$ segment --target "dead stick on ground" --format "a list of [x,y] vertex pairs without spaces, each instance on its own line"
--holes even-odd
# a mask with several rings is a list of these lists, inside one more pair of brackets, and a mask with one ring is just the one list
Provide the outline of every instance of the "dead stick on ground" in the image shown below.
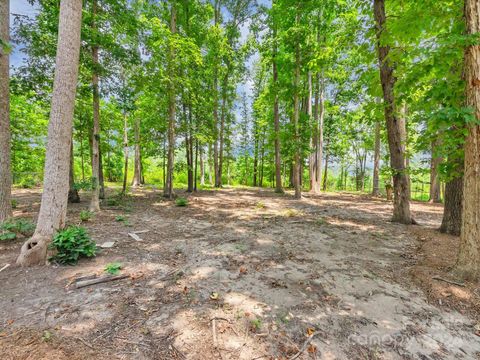
[[7,264],[1,268],[0,271],[1,272],[6,269],[11,265],[9,264]]
[[83,339],[79,337],[76,337],[74,338],[81,342],[86,346],[92,349],[94,349],[94,347]]
[[465,285],[464,283],[460,283],[455,281],[453,281],[439,277],[440,276],[435,276],[431,279],[441,281],[454,285],[462,287],[465,287]]
[[101,283],[104,283],[117,280],[124,279],[129,277],[129,275],[125,274],[111,277],[113,276],[107,276],[101,277],[94,279],[77,282],[75,287],[78,289],[84,287]]
[[212,319],[212,330],[213,340],[214,348],[217,348],[217,341],[216,324],[216,320],[214,319]]
[[294,360],[298,358],[307,348],[310,343],[313,339],[318,333],[317,331],[307,338],[307,339],[302,347],[298,353],[288,359],[289,360]]

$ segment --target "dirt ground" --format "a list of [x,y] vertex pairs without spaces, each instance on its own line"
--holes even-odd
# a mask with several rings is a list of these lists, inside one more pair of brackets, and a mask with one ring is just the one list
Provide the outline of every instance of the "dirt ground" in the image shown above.
[[[2,359],[341,359],[480,359],[480,284],[454,285],[431,277],[454,280],[449,271],[454,263],[459,238],[442,235],[435,231],[441,220],[442,206],[417,203],[411,204],[419,226],[407,226],[390,223],[391,205],[384,200],[351,194],[306,195],[301,202],[288,195],[282,196],[266,190],[232,189],[205,191],[189,196],[189,206],[181,207],[162,199],[159,191],[143,188],[121,203],[106,207],[85,225],[98,244],[114,240],[113,248],[103,250],[96,258],[83,260],[76,266],[54,266],[23,269],[12,266],[0,273],[0,352]],[[77,277],[103,273],[105,265],[114,261],[122,262],[127,279],[76,289],[71,284]],[[19,190],[14,194],[19,204],[15,216],[34,218],[39,206],[40,194],[34,190]],[[7,263],[13,264],[23,239],[0,243],[0,267]],[[79,223],[79,211],[89,206],[85,196],[82,203],[69,206],[69,223]],[[129,232],[144,231],[139,242],[128,236]]]

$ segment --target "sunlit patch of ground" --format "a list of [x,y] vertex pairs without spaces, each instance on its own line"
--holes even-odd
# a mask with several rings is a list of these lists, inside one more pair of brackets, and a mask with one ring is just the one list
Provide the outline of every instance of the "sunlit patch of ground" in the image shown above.
[[[302,201],[295,201],[291,195],[278,195],[268,190],[228,189],[187,194],[189,205],[182,208],[162,198],[160,190],[138,189],[132,196],[104,209],[85,225],[96,242],[115,241],[114,246],[101,252],[95,259],[83,260],[75,267],[8,268],[0,274],[2,289],[0,300],[0,352],[4,358],[94,359],[129,358],[150,359],[233,359],[288,358],[294,356],[307,344],[299,359],[336,359],[475,358],[480,350],[480,338],[475,335],[475,301],[480,300],[470,283],[465,288],[431,282],[432,273],[446,271],[457,241],[455,237],[447,237],[450,248],[434,243],[434,228],[439,225],[442,208],[437,205],[414,203],[412,207],[419,226],[407,226],[390,223],[391,205],[383,200],[352,194],[306,194]],[[103,272],[106,263],[119,261],[130,278],[76,290],[68,286],[76,277]],[[21,191],[14,195],[20,200],[15,216],[35,218],[40,199],[38,191]],[[23,240],[0,244],[0,264],[13,263]],[[79,223],[79,211],[88,207],[88,199],[84,196],[83,202],[69,207],[69,223]],[[410,279],[413,272],[416,284],[441,287],[425,294]],[[451,299],[462,299],[464,307],[446,306]],[[127,234],[139,230],[140,242]],[[446,299],[441,305],[437,300],[443,290]],[[312,334],[311,344],[305,343]]]

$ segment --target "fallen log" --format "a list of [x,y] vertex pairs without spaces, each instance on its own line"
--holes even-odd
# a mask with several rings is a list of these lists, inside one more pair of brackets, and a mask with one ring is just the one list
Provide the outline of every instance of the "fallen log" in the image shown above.
[[85,280],[76,282],[75,287],[77,289],[97,284],[109,282],[124,279],[129,277],[129,275],[125,274],[124,275],[110,276],[104,276],[92,279]]

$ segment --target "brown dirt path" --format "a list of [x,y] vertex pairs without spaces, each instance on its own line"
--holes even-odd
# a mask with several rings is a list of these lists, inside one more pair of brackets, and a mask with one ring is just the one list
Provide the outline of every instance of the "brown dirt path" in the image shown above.
[[[115,241],[115,247],[103,251],[94,260],[83,260],[75,267],[43,267],[24,269],[12,267],[0,273],[0,352],[5,359],[262,359],[290,359],[306,345],[300,359],[476,359],[480,353],[480,337],[476,336],[475,314],[463,315],[451,308],[432,306],[433,301],[414,285],[409,274],[419,265],[417,232],[438,226],[442,209],[438,206],[417,203],[412,206],[420,227],[410,227],[389,223],[391,205],[383,201],[351,194],[307,195],[301,202],[266,190],[227,189],[219,191],[206,191],[189,197],[190,206],[181,208],[161,199],[160,193],[150,190],[139,190],[125,203],[105,209],[86,225],[96,242]],[[120,261],[132,278],[76,290],[67,287],[74,277],[102,272],[105,264]],[[38,209],[39,194],[35,192],[15,194],[19,201],[18,216],[33,216]],[[14,260],[22,241],[0,244],[0,266]],[[85,202],[69,208],[70,223],[78,222],[78,212],[89,205]],[[136,242],[126,233],[139,230],[150,230],[141,234],[143,242]],[[307,336],[313,333],[312,343],[306,344]],[[114,221],[120,214],[127,222]]]

